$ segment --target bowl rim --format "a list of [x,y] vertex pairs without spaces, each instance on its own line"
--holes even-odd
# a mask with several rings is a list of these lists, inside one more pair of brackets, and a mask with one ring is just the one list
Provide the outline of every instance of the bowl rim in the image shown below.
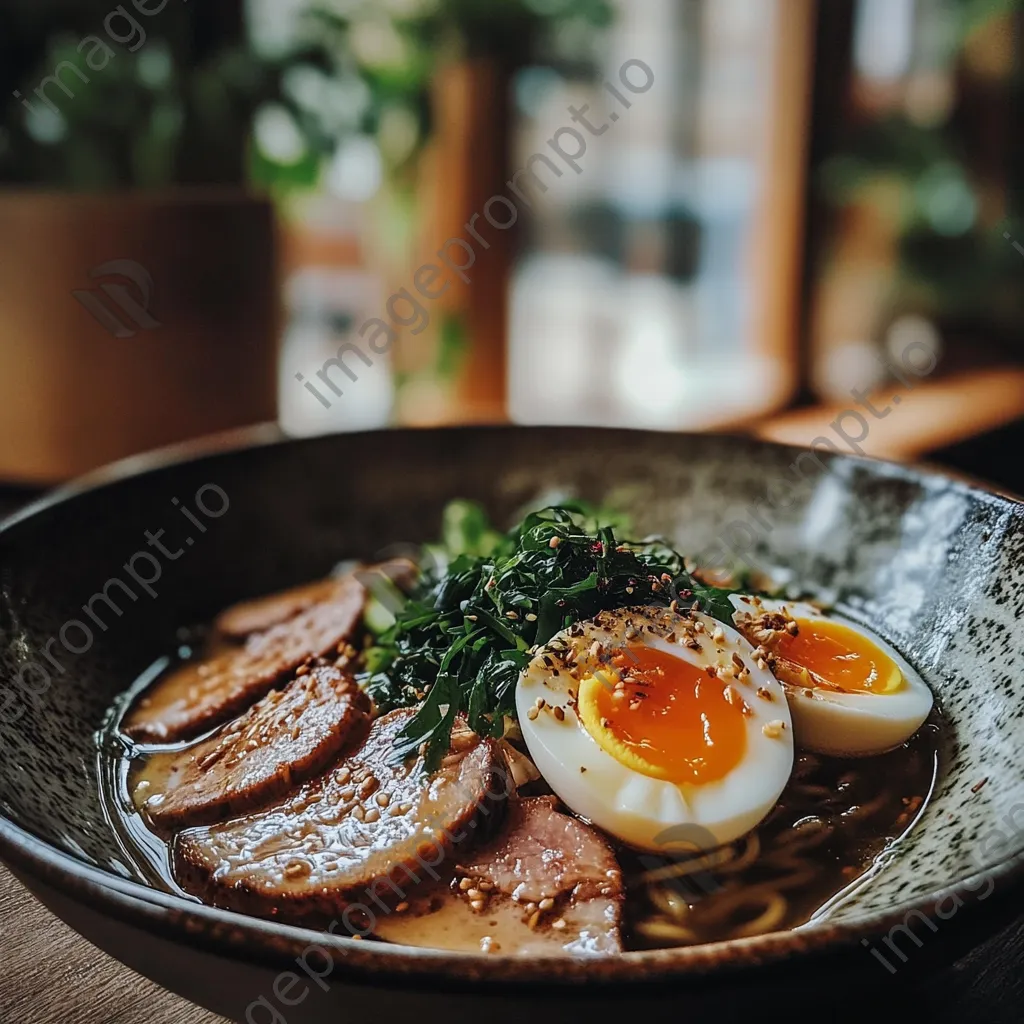
[[[376,943],[223,910],[104,871],[50,844],[0,814],[0,854],[12,867],[76,900],[126,922],[204,946],[232,958],[282,964],[314,946],[331,954],[332,969],[356,982],[375,985],[397,977],[429,988],[473,985],[502,986],[529,983],[560,987],[597,984],[633,985],[716,976],[742,968],[762,967],[793,958],[870,945],[868,940],[904,925],[915,913],[925,914],[971,881],[997,885],[1004,900],[1024,895],[1024,844],[946,886],[896,904],[883,912],[868,912],[843,922],[824,920],[789,930],[686,947],[624,952],[610,957],[524,957],[451,951]],[[204,458],[281,445],[300,445],[340,437],[356,440],[361,436],[478,431],[622,435],[670,434],[677,438],[712,439],[751,448],[799,453],[810,449],[733,434],[654,431],[623,428],[459,424],[455,426],[361,431],[294,438],[269,423],[214,434],[121,459],[47,493],[0,522],[0,541],[21,523],[84,493]],[[1024,499],[965,474],[843,453],[822,452],[824,460],[871,465],[880,475],[922,482],[940,480],[972,496],[1010,509],[1024,523]],[[979,912],[975,900],[958,917],[968,919]]]

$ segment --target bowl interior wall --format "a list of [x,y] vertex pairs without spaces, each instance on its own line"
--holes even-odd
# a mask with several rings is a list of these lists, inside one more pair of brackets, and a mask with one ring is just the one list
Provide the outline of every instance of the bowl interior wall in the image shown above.
[[[133,878],[133,870],[100,807],[94,735],[113,699],[160,655],[173,651],[179,626],[202,621],[230,602],[324,574],[341,558],[386,556],[395,544],[435,538],[443,505],[456,495],[482,501],[499,523],[509,522],[525,504],[562,494],[605,500],[632,514],[635,535],[660,533],[707,564],[739,560],[771,571],[781,568],[891,641],[926,676],[951,727],[939,785],[924,819],[894,854],[892,866],[837,913],[840,918],[882,908],[956,882],[1024,846],[1024,657],[1016,623],[1024,613],[1024,514],[1020,506],[948,480],[882,464],[819,455],[729,438],[541,428],[436,431],[343,435],[230,452],[154,469],[77,495],[10,526],[0,538],[0,811],[43,840],[103,869]],[[220,489],[230,504],[218,518],[201,514],[196,495],[216,511],[222,501],[208,484]],[[130,575],[129,564],[150,579],[150,593]],[[106,587],[117,608],[101,600],[85,605]],[[205,528],[204,533],[183,514],[188,507]],[[174,553],[165,558],[146,533]]]

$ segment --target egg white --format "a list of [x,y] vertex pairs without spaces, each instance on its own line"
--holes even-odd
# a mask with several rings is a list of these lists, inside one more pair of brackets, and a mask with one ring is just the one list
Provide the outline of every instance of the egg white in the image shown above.
[[884,641],[855,622],[838,614],[825,614],[820,608],[805,602],[755,598],[733,595],[730,599],[737,610],[734,620],[743,613],[782,612],[795,619],[836,621],[865,637],[894,662],[904,676],[904,684],[894,693],[840,692],[813,686],[809,695],[805,689],[787,685],[785,690],[792,714],[797,746],[808,751],[836,756],[858,757],[876,755],[898,747],[916,733],[931,711],[934,699],[928,686],[908,662]]
[[[664,851],[668,843],[692,849],[710,849],[741,836],[756,826],[775,805],[791,774],[794,755],[792,723],[782,685],[766,670],[757,668],[752,646],[734,629],[703,614],[687,618],[663,608],[602,613],[599,625],[589,621],[559,634],[539,651],[518,680],[516,700],[520,729],[536,766],[559,798],[575,812],[634,847]],[[595,641],[607,647],[625,646],[630,623],[651,623],[632,643],[642,642],[702,669],[711,664],[730,674],[729,681],[753,712],[745,718],[748,746],[739,764],[721,780],[702,784],[669,782],[648,776],[618,761],[590,735],[575,712],[570,692],[598,666],[589,653]],[[692,634],[704,649],[696,652],[681,643],[696,621],[703,624],[704,633]],[[750,676],[737,679],[732,653],[741,656]],[[575,652],[577,663],[570,673],[562,661],[566,645]],[[541,697],[548,707],[531,719],[530,711]],[[768,724],[779,736],[772,738],[763,731]],[[712,639],[716,626],[722,629],[719,642]],[[564,716],[560,721],[550,709],[558,707]],[[555,667],[544,664],[547,654]]]

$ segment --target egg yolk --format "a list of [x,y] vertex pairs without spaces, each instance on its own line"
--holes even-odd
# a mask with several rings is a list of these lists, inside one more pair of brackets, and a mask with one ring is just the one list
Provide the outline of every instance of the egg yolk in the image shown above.
[[796,636],[786,634],[773,648],[778,657],[793,664],[797,672],[786,666],[777,666],[776,673],[780,679],[798,686],[826,688],[842,692],[884,694],[895,692],[904,682],[901,670],[875,643],[858,631],[836,621],[797,619],[799,630]]
[[617,652],[610,667],[582,680],[576,702],[580,719],[593,739],[621,764],[644,775],[675,783],[703,784],[720,780],[738,765],[746,752],[747,730],[741,703],[727,701],[724,681],[678,657],[642,644]]

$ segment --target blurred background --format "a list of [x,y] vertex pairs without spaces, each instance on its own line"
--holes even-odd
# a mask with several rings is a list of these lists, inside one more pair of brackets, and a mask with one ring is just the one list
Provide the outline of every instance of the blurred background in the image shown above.
[[1024,468],[1009,453],[1024,436],[1023,3],[1018,0],[216,0],[6,0],[0,13],[0,477],[10,486],[50,484],[125,454],[216,430],[274,419],[297,436],[400,424],[514,421],[730,431],[949,466],[1024,493]]

